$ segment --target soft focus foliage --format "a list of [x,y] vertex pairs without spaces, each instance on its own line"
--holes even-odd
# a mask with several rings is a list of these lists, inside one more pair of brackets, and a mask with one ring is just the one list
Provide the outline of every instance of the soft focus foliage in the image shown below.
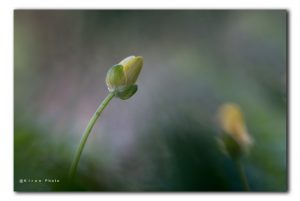
[[[215,139],[221,133],[216,116],[219,106],[225,102],[235,102],[242,108],[248,131],[255,142],[249,155],[244,162],[251,189],[255,191],[287,191],[287,158],[286,154],[287,132],[287,93],[286,89],[287,63],[287,12],[282,10],[204,11],[137,11],[91,11],[49,11],[45,10],[35,11],[16,10],[14,18],[14,81],[14,116],[15,120],[14,157],[15,191],[64,191],[68,190],[89,191],[238,191],[243,190],[237,171],[232,161],[221,154]],[[138,78],[138,92],[127,101],[113,99],[91,133],[80,161],[77,177],[72,184],[68,184],[66,178],[74,152],[87,123],[99,104],[108,93],[105,81],[107,70],[118,61],[130,55],[143,55],[145,65]],[[19,183],[20,179],[60,179],[61,183]]]

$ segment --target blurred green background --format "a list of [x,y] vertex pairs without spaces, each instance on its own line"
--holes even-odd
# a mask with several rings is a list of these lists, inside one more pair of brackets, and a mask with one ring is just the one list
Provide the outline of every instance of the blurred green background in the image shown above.
[[[255,141],[252,151],[243,161],[252,191],[287,191],[287,185],[287,11],[279,10],[147,10],[15,10],[14,18],[14,191],[242,191],[243,187],[233,162],[220,152],[215,139],[220,133],[216,118],[216,112],[222,103],[230,101],[239,104],[243,111],[249,132]],[[67,183],[67,174],[77,146],[87,123],[99,104],[108,93],[105,83],[106,72],[110,67],[129,55],[140,55],[144,57],[144,67],[138,79],[138,92],[131,98],[125,101],[113,99],[96,124],[89,138],[81,158],[77,176],[72,183]],[[20,179],[59,179],[60,183],[20,183]]]

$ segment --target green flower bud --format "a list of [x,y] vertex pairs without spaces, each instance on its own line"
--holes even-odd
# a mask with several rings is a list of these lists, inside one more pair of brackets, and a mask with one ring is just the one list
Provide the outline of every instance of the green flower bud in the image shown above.
[[135,83],[138,77],[143,65],[143,58],[139,56],[130,56],[121,61],[120,63],[112,67],[111,68],[108,72],[106,78],[106,83],[109,91],[114,93],[116,97],[120,97],[119,98],[124,100],[129,98],[135,94],[137,90],[137,85],[135,85]]

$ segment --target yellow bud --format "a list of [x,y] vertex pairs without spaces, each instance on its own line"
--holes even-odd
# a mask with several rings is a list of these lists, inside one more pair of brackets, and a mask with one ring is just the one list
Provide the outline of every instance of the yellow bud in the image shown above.
[[112,67],[111,68],[108,72],[106,78],[106,83],[109,91],[114,93],[116,97],[118,97],[122,99],[127,99],[134,95],[137,90],[137,85],[135,85],[135,83],[138,77],[143,65],[143,58],[139,56],[129,56],[123,60],[118,64]]
[[[224,146],[228,148],[234,149],[234,151],[247,151],[249,147],[252,143],[253,142],[251,138],[248,133],[244,120],[243,115],[238,105],[233,103],[226,103],[221,106],[218,112],[218,116],[220,125],[225,134],[230,136],[224,138],[223,136],[223,140]],[[232,152],[232,150],[227,150],[228,152]],[[231,141],[233,140],[234,142]]]

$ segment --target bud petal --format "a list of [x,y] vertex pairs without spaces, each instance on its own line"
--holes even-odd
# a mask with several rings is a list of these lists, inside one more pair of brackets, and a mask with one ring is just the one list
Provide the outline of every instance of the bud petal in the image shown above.
[[115,92],[115,96],[123,100],[129,99],[129,98],[135,94],[138,88],[137,85],[129,85],[131,86],[126,86],[118,88]]
[[126,78],[126,83],[127,85],[131,85],[135,83],[138,77],[143,65],[143,58],[140,56],[130,56],[121,61],[119,64],[123,66],[123,70]]
[[108,72],[106,76],[106,83],[109,91],[112,92],[117,88],[117,87],[122,86],[126,84],[126,80],[122,65],[116,65],[112,67],[111,67]]

